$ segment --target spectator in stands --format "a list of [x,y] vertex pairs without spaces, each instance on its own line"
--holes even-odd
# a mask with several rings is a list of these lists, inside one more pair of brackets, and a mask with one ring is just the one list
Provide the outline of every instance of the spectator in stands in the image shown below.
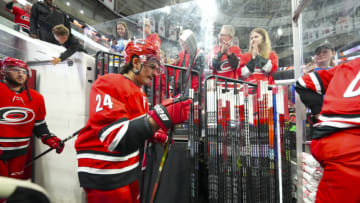
[[117,23],[116,27],[116,31],[117,35],[116,39],[112,40],[111,48],[112,50],[121,54],[122,54],[127,44],[130,40],[130,37],[128,28],[126,22],[122,21],[121,21]]
[[249,51],[241,56],[241,67],[238,71],[239,79],[254,83],[258,80],[268,81],[270,85],[275,84],[272,74],[276,72],[278,68],[278,57],[275,52],[271,50],[271,43],[270,39],[266,30],[262,28],[255,28],[250,32]]
[[[183,50],[179,53],[179,57],[176,64],[174,65],[182,67],[191,68],[193,69],[191,70],[195,70],[199,71],[201,77],[202,72],[204,68],[204,55],[201,49],[197,48],[197,43],[195,35],[191,30],[184,30],[180,36],[179,43],[182,49]],[[176,71],[175,78],[176,83],[175,84],[178,93],[180,93],[179,90],[183,89],[185,85],[184,83],[187,79],[184,72],[184,74],[182,74],[182,78],[179,78],[180,74],[179,71]],[[195,74],[193,78],[192,76],[192,82],[191,87],[196,91],[197,91],[199,87],[198,83],[199,81],[199,77]]]
[[[151,43],[157,47],[159,50],[161,46],[161,40],[157,33],[152,33],[151,28],[151,23],[149,19],[145,18],[143,24],[143,35],[146,41]],[[159,103],[162,101],[162,97],[163,93],[162,91],[159,92],[157,88],[153,98],[155,100],[150,102],[154,102],[154,104]],[[155,87],[159,87],[158,86],[159,82],[160,81],[158,77],[155,77],[153,81],[154,81]],[[162,74],[162,79],[164,76],[164,74]],[[151,86],[151,84],[148,85]],[[162,67],[161,68],[162,70]],[[162,96],[159,96],[160,95]]]
[[[331,68],[335,65],[333,61],[333,57],[335,54],[334,49],[331,44],[330,44],[326,41],[322,43],[315,49],[314,54],[314,61],[311,62],[306,65],[303,70],[304,74],[308,74],[312,72],[322,70],[326,70]],[[321,109],[322,105],[320,105],[318,110],[314,112],[311,112],[315,109],[314,108],[310,108],[307,110],[306,129],[308,131],[307,136],[308,134],[310,138],[314,132],[314,125],[317,121],[319,115],[318,114]]]
[[[117,23],[116,27],[116,31],[117,35],[116,39],[112,40],[111,45],[111,50],[116,53],[119,54],[123,54],[123,52],[126,46],[130,40],[129,31],[126,22],[122,21],[121,21]],[[116,56],[114,58],[111,56],[110,55],[109,72],[110,73],[118,73],[119,71],[120,66],[123,64],[123,60]]]
[[155,45],[156,47],[160,49],[161,45],[161,40],[157,33],[152,33],[151,28],[151,23],[149,19],[144,19],[144,34],[146,41],[148,41]]
[[7,10],[14,14],[14,22],[19,25],[23,32],[30,33],[30,16],[31,6],[30,4],[26,4],[24,8],[25,9],[20,8],[16,6],[13,6],[13,4],[17,3],[17,0],[13,0],[6,4],[6,10]]
[[56,153],[61,153],[64,147],[64,145],[59,138],[53,135],[49,130],[45,120],[46,111],[43,96],[39,93],[32,89],[27,88],[26,83],[31,74],[29,67],[21,60],[9,57],[4,58],[1,62],[0,76],[4,76],[4,80],[0,82],[0,112],[1,116],[0,129],[0,176],[22,179],[24,172],[25,163],[28,149],[29,149],[31,136],[35,134],[37,138],[40,138],[42,142],[52,148],[56,149]]
[[58,57],[54,57],[51,61],[52,64],[55,65],[62,61],[66,60],[67,58],[71,56],[77,51],[82,51],[86,53],[87,53],[83,48],[83,47],[75,37],[70,33],[69,29],[62,24],[55,26],[52,30],[54,37],[58,43],[59,44],[65,47],[67,50],[64,52]]
[[306,74],[299,79],[296,84],[296,90],[304,104],[309,107],[319,120],[314,126],[314,133],[312,134],[311,153],[324,168],[323,176],[320,181],[316,195],[316,203],[341,202],[360,202],[360,194],[355,186],[360,184],[360,116],[360,99],[359,78],[360,57],[354,60],[334,67],[328,70],[324,69]]
[[323,69],[328,69],[334,66],[335,65],[333,59],[335,53],[334,49],[332,45],[326,41],[322,43],[315,49],[314,54],[314,61],[311,62],[306,65],[303,70],[304,73],[307,74],[311,72],[316,71]]
[[240,66],[241,49],[237,46],[233,44],[234,37],[235,33],[235,28],[231,25],[223,25],[220,32],[219,37],[219,45],[214,47],[210,55],[209,66],[213,73],[213,74],[234,79],[238,79],[237,75],[237,71]]
[[66,14],[58,8],[53,5],[53,0],[44,0],[44,3],[40,2],[37,2],[32,6],[30,18],[30,36],[33,38],[38,38],[41,40],[52,43],[57,44],[57,42],[52,33],[52,28],[57,25],[62,24],[64,25],[71,31],[70,21]]

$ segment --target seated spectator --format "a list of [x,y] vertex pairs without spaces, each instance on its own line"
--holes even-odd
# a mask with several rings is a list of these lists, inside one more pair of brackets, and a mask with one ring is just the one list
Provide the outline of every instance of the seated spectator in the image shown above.
[[64,52],[58,57],[54,57],[51,61],[52,64],[55,65],[62,61],[66,60],[67,58],[71,56],[77,51],[82,51],[86,53],[88,53],[83,48],[83,47],[75,37],[70,33],[69,29],[62,24],[59,25],[55,26],[52,30],[54,37],[58,43],[59,44],[65,47],[67,50]]
[[238,71],[239,79],[254,83],[258,80],[268,81],[270,85],[275,84],[272,74],[276,72],[278,68],[278,57],[275,52],[271,51],[271,42],[269,38],[268,34],[266,30],[262,28],[256,28],[251,31],[250,35],[249,50],[248,52],[242,55],[241,60],[241,67]]
[[24,8],[25,9],[20,8],[16,6],[13,6],[13,4],[17,3],[17,0],[13,0],[6,4],[6,10],[7,10],[14,14],[14,23],[18,24],[22,30],[23,31],[27,33],[30,33],[30,16],[31,6],[30,4],[26,4]]
[[30,36],[33,38],[38,38],[41,40],[52,43],[57,44],[57,42],[52,33],[52,28],[57,25],[62,24],[66,26],[71,31],[70,20],[65,13],[53,5],[53,0],[44,0],[44,3],[40,2],[37,2],[32,6],[30,18]]
[[221,76],[230,78],[237,79],[237,71],[239,68],[240,62],[239,64],[241,53],[241,49],[237,46],[233,45],[233,41],[235,33],[235,28],[231,25],[223,25],[220,32],[219,37],[219,45],[214,47],[210,56],[211,57],[209,63],[209,68],[212,69],[213,74]]
[[325,41],[316,48],[314,52],[314,61],[311,62],[306,65],[303,70],[304,73],[307,74],[311,72],[316,71],[323,69],[328,69],[334,66],[335,65],[333,59],[333,58],[335,54],[334,49],[332,45],[326,41]]

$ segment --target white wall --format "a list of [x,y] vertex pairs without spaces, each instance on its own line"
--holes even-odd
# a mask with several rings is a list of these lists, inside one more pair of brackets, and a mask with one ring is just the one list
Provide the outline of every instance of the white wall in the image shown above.
[[[89,85],[87,85],[86,69],[87,65],[93,67],[95,63],[93,58],[83,53],[77,53],[72,57],[76,63],[70,67],[66,64],[62,64],[54,66],[50,65],[35,67],[38,74],[38,90],[45,98],[47,113],[46,119],[50,130],[52,132],[62,139],[72,135],[76,131],[84,126],[87,120],[86,118],[88,93]],[[78,203],[83,202],[83,192],[79,185],[77,174],[77,166],[76,153],[74,147],[75,138],[66,142],[64,150],[60,155],[53,151],[35,162],[35,181],[46,189],[54,202],[74,202]],[[37,140],[35,154],[39,154],[49,148],[42,144],[40,140]]]

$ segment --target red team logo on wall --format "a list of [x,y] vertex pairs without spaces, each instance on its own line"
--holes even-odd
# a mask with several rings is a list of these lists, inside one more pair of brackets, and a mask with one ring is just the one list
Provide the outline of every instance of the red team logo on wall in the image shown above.
[[4,108],[0,108],[0,124],[11,125],[16,125],[25,124],[30,122],[34,120],[35,116],[35,114],[32,109],[20,107],[2,107]]

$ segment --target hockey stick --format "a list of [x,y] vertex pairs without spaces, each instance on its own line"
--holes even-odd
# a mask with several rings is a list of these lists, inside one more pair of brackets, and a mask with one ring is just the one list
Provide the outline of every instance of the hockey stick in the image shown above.
[[[47,65],[51,64],[51,60],[43,60],[41,61],[29,61],[25,63],[29,66],[43,65]],[[68,66],[72,66],[74,62],[72,61],[74,60],[66,60],[59,63],[61,64],[65,64],[65,62]]]
[[[158,188],[163,171],[163,167],[166,161],[168,153],[169,152],[173,136],[174,128],[175,127],[172,127],[169,132],[168,139],[166,143],[164,152],[160,163],[156,180],[154,186],[150,201],[150,203],[153,203],[155,199],[157,194]],[[195,64],[196,53],[196,49],[195,48],[195,53],[193,58],[191,62],[190,60],[190,69],[189,67],[186,71],[186,76],[185,89],[184,87],[182,94],[181,92],[181,96],[184,96],[187,90],[190,77],[192,69]]]
[[[33,158],[33,160],[27,163],[26,162],[25,168],[29,166],[30,165],[32,165],[35,161],[48,153],[53,150],[54,150],[54,148],[50,148],[40,154]],[[80,129],[75,132],[70,136],[62,140],[61,143],[64,143],[69,140],[76,136],[82,129],[82,128]]]

